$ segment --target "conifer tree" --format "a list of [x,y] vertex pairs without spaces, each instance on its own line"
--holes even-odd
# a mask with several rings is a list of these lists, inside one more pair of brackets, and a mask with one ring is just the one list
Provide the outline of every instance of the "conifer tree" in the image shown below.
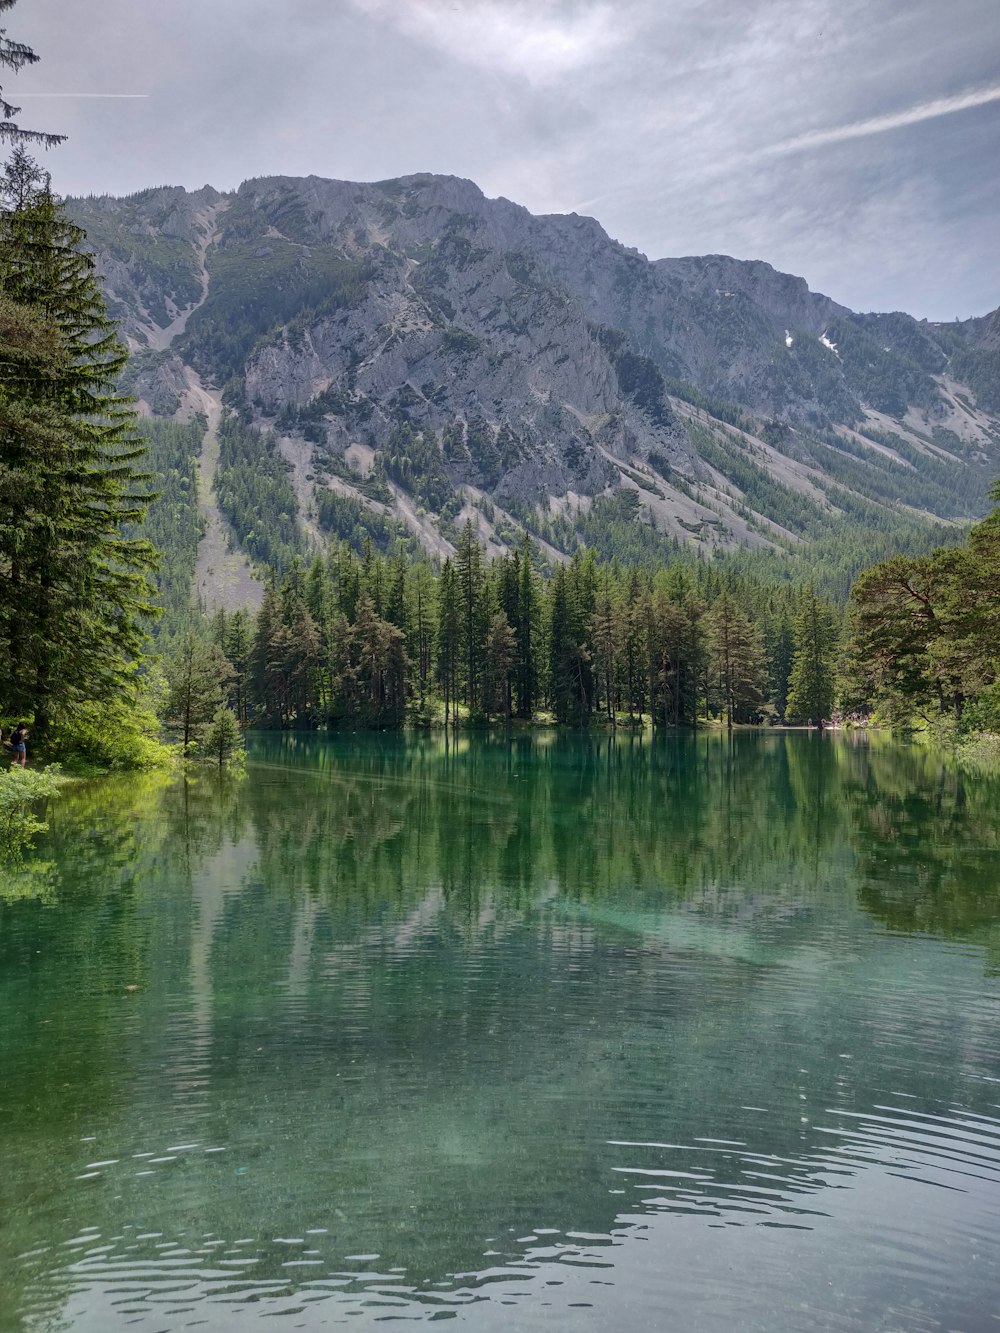
[[166,721],[180,728],[183,751],[186,756],[197,744],[223,702],[223,691],[229,676],[229,665],[217,644],[189,630],[183,634],[176,647],[165,663],[168,691],[165,713]]
[[286,624],[286,660],[288,679],[290,720],[301,728],[315,721],[315,687],[322,657],[322,648],[320,632],[304,601],[299,601],[295,606],[291,623]]
[[251,654],[251,677],[255,699],[261,718],[267,726],[278,727],[285,725],[288,715],[288,693],[285,660],[287,648],[287,634],[282,618],[278,592],[272,582],[266,586],[256,623]]
[[403,721],[406,701],[406,671],[408,662],[403,631],[379,616],[370,597],[364,592],[359,601],[357,618],[353,627],[352,640],[362,718],[369,726],[398,725]]
[[632,569],[626,583],[622,616],[622,629],[623,641],[621,649],[623,681],[630,723],[637,715],[641,716],[645,709],[644,672],[643,667],[644,653],[643,648],[646,596],[639,571]]
[[501,714],[506,722],[510,722],[512,707],[512,684],[516,661],[516,637],[503,610],[497,610],[491,618],[486,640],[483,698],[483,708],[488,721],[491,715]]
[[416,684],[419,706],[422,713],[430,682],[433,654],[434,630],[434,580],[432,570],[426,561],[420,561],[412,569],[408,587],[410,603],[409,619],[411,628],[412,646],[415,656]]
[[482,560],[482,551],[472,519],[468,519],[460,535],[456,551],[455,568],[461,599],[461,645],[465,698],[470,710],[474,711],[479,701],[479,689],[482,659],[486,630],[486,609]]
[[[50,147],[62,142],[65,136],[45,132],[24,130],[14,120],[22,108],[10,104],[5,98],[0,87],[0,140],[22,144],[31,142]],[[8,37],[6,29],[0,28],[0,69],[6,68],[16,73],[25,66],[36,63],[39,58],[31,48]],[[0,0],[0,13],[13,7],[17,0]]]
[[15,552],[14,533],[10,518],[18,490],[27,483],[28,460],[33,457],[43,458],[61,447],[63,419],[56,405],[39,396],[25,397],[16,392],[17,381],[23,376],[43,380],[61,373],[65,360],[57,326],[42,314],[0,295],[0,445],[0,570],[6,577],[0,580],[0,700],[0,708],[12,711],[11,690],[17,668],[15,659],[18,611],[8,580]]
[[654,728],[680,725],[684,721],[685,681],[693,672],[690,657],[690,622],[685,609],[671,598],[664,587],[657,587],[652,596],[645,599],[648,631],[649,705]]
[[47,178],[18,145],[0,183],[0,294],[12,308],[32,312],[54,347],[52,355],[8,356],[0,368],[0,613],[0,657],[11,663],[2,707],[34,716],[36,733],[44,733],[53,720],[66,724],[97,706],[133,697],[148,618],[155,614],[149,573],[156,559],[149,543],[128,533],[142,518],[150,496],[143,488],[147,478],[138,470],[144,451],[131,404],[119,395],[115,384],[128,356],[108,320],[91,257],[81,252],[83,233],[70,222],[52,195]]
[[838,626],[832,609],[818,597],[814,588],[810,587],[804,593],[794,620],[794,653],[787,700],[787,713],[790,718],[822,727],[833,711]]
[[243,749],[241,731],[235,715],[228,707],[222,705],[216,711],[204,736],[204,746],[206,753],[216,759],[220,768],[238,755],[242,758],[246,754]]
[[249,616],[246,610],[239,609],[227,618],[225,637],[222,647],[231,668],[230,694],[233,711],[240,726],[246,726],[249,718],[249,701],[248,696],[250,661],[252,645]]
[[706,617],[711,664],[715,688],[725,716],[728,729],[732,729],[734,722],[747,720],[749,713],[762,700],[765,675],[764,652],[754,627],[729,593],[723,593],[716,601]]
[[390,563],[389,582],[385,611],[385,619],[405,633],[408,627],[407,623],[408,619],[406,596],[406,564],[402,555],[397,554]]
[[613,601],[607,579],[597,594],[591,627],[594,665],[598,688],[604,694],[604,707],[608,719],[614,727],[616,720],[616,699],[619,662],[619,647],[622,637],[622,626],[618,608]]
[[786,712],[788,688],[792,665],[794,647],[792,623],[786,606],[782,606],[779,612],[767,621],[764,630],[768,668],[770,697],[777,715],[783,718]]
[[450,559],[446,559],[442,568],[438,588],[437,655],[437,677],[442,689],[445,712],[445,724],[448,724],[450,711],[455,709],[457,704],[457,682],[461,624],[460,594],[456,572]]
[[549,625],[549,699],[558,722],[581,723],[590,712],[592,698],[590,690],[591,671],[590,654],[586,644],[586,627],[581,613],[576,579],[579,569],[578,565],[569,567],[559,566],[552,583]]
[[517,641],[517,672],[516,679],[518,716],[528,720],[532,715],[536,701],[538,677],[537,653],[539,602],[537,579],[534,566],[534,546],[527,531],[518,558],[518,583],[516,620],[513,624]]

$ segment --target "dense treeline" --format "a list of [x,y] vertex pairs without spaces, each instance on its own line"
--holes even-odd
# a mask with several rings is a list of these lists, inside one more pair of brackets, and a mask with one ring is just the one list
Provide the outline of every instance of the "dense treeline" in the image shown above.
[[[894,722],[951,720],[962,731],[1000,731],[1000,508],[971,530],[965,544],[938,549],[922,557],[895,556],[868,569],[855,583],[850,611],[851,631],[847,645],[845,699],[856,704],[875,707]],[[990,496],[1000,502],[1000,485],[995,485]]]
[[369,542],[361,556],[343,542],[307,565],[297,560],[268,586],[258,615],[218,613],[211,626],[211,641],[188,640],[183,663],[177,655],[167,666],[171,679],[202,673],[205,697],[190,696],[187,709],[206,723],[219,701],[219,682],[225,682],[230,704],[240,721],[278,728],[346,724],[392,728],[406,722],[528,720],[546,713],[559,723],[582,724],[602,718],[611,727],[650,719],[654,728],[691,725],[712,714],[731,724],[781,719],[820,724],[832,714],[840,615],[811,590],[775,589],[704,565],[697,569],[678,563],[652,571],[599,563],[593,551],[579,554],[543,581],[530,537],[512,554],[486,561],[470,520],[460,533],[456,555],[435,572],[429,563],[379,554]]

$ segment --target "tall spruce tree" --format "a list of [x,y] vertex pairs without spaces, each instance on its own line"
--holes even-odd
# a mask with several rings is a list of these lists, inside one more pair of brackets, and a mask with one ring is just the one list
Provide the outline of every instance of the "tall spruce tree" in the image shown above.
[[491,619],[486,638],[483,686],[483,707],[487,720],[493,715],[501,715],[506,723],[510,721],[512,710],[512,693],[513,677],[516,665],[516,637],[503,610],[497,610]]
[[539,608],[539,596],[534,566],[535,554],[530,535],[525,532],[519,556],[516,622],[514,626],[517,639],[517,664],[516,679],[518,716],[527,719],[531,717],[536,703],[538,675],[537,651]]
[[[17,124],[15,117],[19,115],[21,108],[8,102],[0,89],[0,141],[5,141],[23,144],[29,142],[51,147],[63,141],[65,136],[38,131],[26,130]],[[6,29],[0,28],[0,69],[8,69],[16,73],[25,66],[36,63],[39,58],[31,48],[8,37]],[[17,0],[0,0],[0,13],[13,8]]]
[[459,536],[454,564],[461,598],[461,647],[464,678],[465,700],[471,712],[475,711],[479,703],[483,656],[488,622],[488,610],[484,592],[483,556],[475,526],[472,520],[468,518]]
[[179,729],[184,754],[188,755],[201,739],[223,702],[224,689],[231,675],[230,666],[219,646],[189,629],[181,637],[165,664],[168,692],[165,711],[167,721]]
[[748,720],[763,697],[766,671],[764,653],[757,630],[729,593],[722,593],[706,616],[713,691],[730,731],[735,722]]
[[606,574],[603,588],[598,591],[591,626],[595,675],[598,691],[603,693],[604,709],[608,719],[614,727],[616,723],[616,701],[620,646],[622,639],[622,618],[610,592]]
[[461,595],[458,578],[450,558],[443,563],[438,588],[438,608],[436,653],[437,677],[443,694],[445,726],[449,721],[450,713],[457,723],[457,684],[462,622]]
[[838,624],[833,609],[819,598],[814,588],[808,587],[803,595],[794,620],[794,652],[787,697],[787,714],[790,719],[822,727],[833,710],[835,687],[836,653],[838,640]]
[[145,450],[130,402],[115,387],[128,355],[108,318],[91,259],[81,248],[85,239],[53,197],[48,178],[18,144],[0,182],[0,293],[7,309],[32,319],[48,351],[12,355],[9,343],[0,368],[0,618],[0,658],[8,663],[0,709],[34,716],[36,732],[44,734],[52,724],[68,727],[98,706],[129,699],[135,688],[135,668],[145,640],[144,624],[155,612],[149,573],[156,561],[150,543],[128,533],[142,519],[149,498],[139,466]]

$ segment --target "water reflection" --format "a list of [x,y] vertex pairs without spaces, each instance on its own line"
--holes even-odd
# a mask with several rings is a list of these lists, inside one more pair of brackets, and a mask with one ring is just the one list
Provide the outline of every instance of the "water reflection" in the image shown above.
[[231,1327],[283,1312],[305,1327],[399,1315],[458,1318],[488,1328],[514,1302],[519,1329],[559,1317],[626,1329],[650,1323],[668,1303],[683,1328],[984,1327],[1000,1274],[994,1254],[1000,1177],[998,994],[990,969],[996,938],[996,787],[962,781],[925,751],[783,735],[681,738],[665,746],[593,739],[440,742],[296,737],[260,742],[248,780],[88,786],[57,806],[37,863],[52,867],[47,898],[10,900],[0,914],[2,1212],[0,1326],[35,1327],[57,1317],[73,1329]]

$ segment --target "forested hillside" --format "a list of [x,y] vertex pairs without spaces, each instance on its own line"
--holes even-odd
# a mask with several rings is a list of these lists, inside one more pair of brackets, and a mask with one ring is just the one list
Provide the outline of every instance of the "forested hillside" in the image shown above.
[[[812,582],[843,602],[853,576],[872,559],[899,551],[918,553],[961,537],[962,525],[983,513],[1000,452],[996,397],[997,315],[944,327],[901,315],[857,315],[766,264],[714,256],[651,262],[613,242],[591,218],[538,217],[452,177],[415,176],[371,185],[279,177],[247,182],[233,195],[159,188],[125,199],[72,200],[70,207],[89,235],[111,304],[135,352],[128,385],[151,415],[190,423],[203,414],[212,453],[208,503],[216,506],[235,556],[262,575],[345,541],[359,552],[368,540],[382,553],[423,550],[437,563],[453,553],[470,518],[488,557],[516,551],[527,531],[550,571],[582,549],[645,568],[673,558],[720,558],[771,582]],[[233,604],[221,585],[206,603]]]

